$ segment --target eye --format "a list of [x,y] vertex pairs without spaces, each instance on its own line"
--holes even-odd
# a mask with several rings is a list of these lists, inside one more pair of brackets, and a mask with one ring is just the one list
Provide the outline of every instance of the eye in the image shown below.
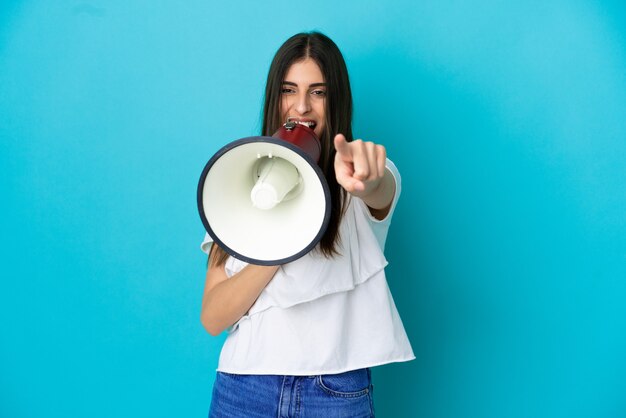
[[295,90],[293,88],[287,87],[282,87],[281,90],[281,94],[288,94],[295,93]]
[[326,95],[326,91],[321,89],[316,89],[311,92],[311,94],[316,96],[320,96],[322,97]]

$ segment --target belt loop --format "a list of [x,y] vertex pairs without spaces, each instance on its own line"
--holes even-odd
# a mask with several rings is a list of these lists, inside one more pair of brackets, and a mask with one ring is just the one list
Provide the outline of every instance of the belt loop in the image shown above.
[[285,418],[289,417],[290,413],[292,398],[292,392],[294,381],[294,376],[284,375],[281,389],[281,393],[279,403],[278,418]]

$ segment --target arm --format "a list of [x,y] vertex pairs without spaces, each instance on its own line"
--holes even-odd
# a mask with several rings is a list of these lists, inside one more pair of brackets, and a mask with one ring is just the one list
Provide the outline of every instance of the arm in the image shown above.
[[379,220],[384,219],[388,214],[395,196],[396,188],[395,178],[391,172],[386,168],[384,175],[377,189],[367,196],[362,198],[368,207],[372,216]]
[[201,322],[209,334],[216,336],[243,316],[255,302],[261,292],[273,277],[279,266],[267,266],[249,265],[228,279],[223,265],[220,266],[209,266],[207,271],[201,313]]
[[333,141],[337,151],[335,158],[335,171],[338,183],[350,194],[363,200],[369,208],[371,215],[380,220],[384,219],[389,212],[396,190],[394,175],[386,167],[386,151],[383,145],[357,140],[348,143],[342,134],[338,134]]

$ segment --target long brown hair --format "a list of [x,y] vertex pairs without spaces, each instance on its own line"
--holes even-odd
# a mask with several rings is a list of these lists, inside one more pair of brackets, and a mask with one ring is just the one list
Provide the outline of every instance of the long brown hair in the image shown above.
[[[269,71],[266,85],[264,101],[262,135],[270,136],[276,132],[283,123],[281,112],[281,91],[285,76],[291,65],[307,58],[314,60],[320,68],[326,84],[325,117],[325,130],[320,136],[322,151],[319,164],[329,186],[332,204],[329,224],[319,244],[321,252],[328,258],[338,254],[336,247],[339,241],[339,227],[347,196],[345,190],[337,183],[334,168],[335,149],[333,143],[334,136],[339,133],[343,134],[348,142],[352,141],[352,96],[347,68],[340,50],[332,40],[320,32],[308,32],[297,34],[288,39],[278,50],[273,59]],[[223,265],[229,255],[214,243],[211,250],[210,265],[215,266]]]

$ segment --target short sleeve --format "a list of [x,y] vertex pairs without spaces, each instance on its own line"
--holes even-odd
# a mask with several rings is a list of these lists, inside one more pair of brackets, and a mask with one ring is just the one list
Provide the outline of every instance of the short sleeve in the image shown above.
[[205,232],[205,236],[204,239],[201,244],[200,249],[208,255],[210,251],[213,240],[209,234]]
[[372,216],[369,209],[363,200],[357,198],[357,205],[362,212],[366,216],[377,239],[382,250],[384,250],[386,239],[391,220],[401,193],[401,177],[397,168],[391,160],[387,159],[386,164],[386,169],[393,175],[395,183],[395,191],[389,212],[385,218],[381,220],[379,220]]

